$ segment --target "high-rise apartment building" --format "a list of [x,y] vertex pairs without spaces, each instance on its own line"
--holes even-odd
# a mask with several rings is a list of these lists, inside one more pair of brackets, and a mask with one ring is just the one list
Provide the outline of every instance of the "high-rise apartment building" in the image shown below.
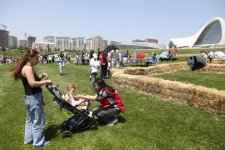
[[12,48],[17,48],[18,46],[18,41],[17,37],[13,36],[9,36],[9,47]]
[[0,29],[0,47],[3,48],[8,48],[9,46],[9,31],[4,30]]
[[83,50],[84,48],[84,37],[79,37],[75,38],[72,38],[71,41],[71,50],[75,50],[73,49],[78,50]]
[[77,42],[77,38],[71,38],[71,50],[77,50],[78,49]]
[[93,46],[93,38],[88,38],[90,39],[86,39],[86,50],[93,50],[94,49]]
[[93,48],[96,52],[99,48],[99,50],[104,50],[102,48],[102,44],[103,38],[101,36],[97,36],[93,38]]
[[79,50],[83,50],[84,48],[84,37],[77,37],[77,46]]
[[56,37],[56,48],[57,48],[62,51],[69,50],[71,50],[70,37]]
[[46,42],[51,43],[55,43],[55,36],[47,36],[45,37],[44,37],[43,41]]
[[102,45],[101,49],[103,50],[107,47],[108,43],[108,40],[102,40]]
[[28,44],[27,45],[27,40],[19,40],[19,47],[22,48],[27,48]]
[[31,48],[32,48],[32,44],[36,41],[36,37],[28,36],[27,40],[28,42],[28,47]]

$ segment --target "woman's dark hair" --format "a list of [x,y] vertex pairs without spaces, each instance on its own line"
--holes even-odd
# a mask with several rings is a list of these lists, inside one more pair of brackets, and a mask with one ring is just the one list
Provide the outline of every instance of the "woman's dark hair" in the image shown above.
[[108,53],[107,49],[104,49],[103,53],[102,51],[102,56],[103,60],[107,60],[106,59],[108,55]]
[[29,49],[25,55],[20,58],[14,66],[14,67],[10,69],[11,73],[11,74],[14,78],[16,80],[20,79],[22,77],[22,73],[21,72],[23,67],[27,64],[28,60],[29,57],[33,57],[39,53],[37,51],[33,49]]
[[61,58],[65,57],[64,56],[63,52],[61,52],[60,55]]
[[91,50],[89,57],[89,58],[93,58],[94,50]]
[[101,89],[105,87],[107,87],[109,90],[114,92],[115,90],[115,89],[107,84],[106,84],[104,80],[100,78],[98,78],[93,82],[93,86],[95,84],[97,84],[100,88]]

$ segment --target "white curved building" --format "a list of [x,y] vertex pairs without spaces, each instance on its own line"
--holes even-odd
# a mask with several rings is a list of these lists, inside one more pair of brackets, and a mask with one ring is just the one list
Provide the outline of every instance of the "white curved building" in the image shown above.
[[120,44],[114,44],[120,49],[135,49],[133,48],[138,49],[164,49],[166,48],[165,44],[152,43],[144,42],[130,42],[132,43]]
[[199,47],[225,47],[225,21],[221,18],[218,17],[211,20],[202,27],[197,33],[192,36],[183,38],[174,38],[169,40],[166,45],[167,48],[172,48],[176,45],[179,48],[183,48],[188,47],[186,48]]

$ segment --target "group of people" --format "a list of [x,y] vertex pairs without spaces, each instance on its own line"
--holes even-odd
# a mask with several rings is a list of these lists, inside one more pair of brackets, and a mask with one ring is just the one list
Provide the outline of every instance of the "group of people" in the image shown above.
[[7,63],[15,63],[19,60],[18,59],[17,57],[7,56],[0,55],[0,64]]
[[206,61],[208,59],[211,64],[212,60],[216,58],[221,59],[225,59],[225,53],[221,51],[209,51],[208,53],[204,50],[200,50],[201,55]]
[[[43,100],[42,90],[41,86],[49,84],[52,84],[52,80],[48,79],[48,75],[45,73],[41,73],[39,76],[34,69],[34,67],[39,61],[39,55],[37,51],[33,49],[29,49],[25,55],[20,58],[10,71],[12,76],[16,80],[21,80],[24,88],[24,102],[26,106],[27,110],[27,114],[25,126],[24,144],[32,144],[36,147],[42,147],[51,143],[45,139],[44,129],[45,127],[45,118],[43,106],[45,104]],[[96,93],[96,96],[85,95],[87,94],[73,96],[76,89],[75,85],[73,84],[68,85],[67,90],[67,95],[64,100],[66,101],[74,106],[84,104],[84,106],[90,105],[87,100],[97,101],[100,102],[100,106],[96,107],[93,111],[94,116],[98,117],[102,121],[108,125],[111,126],[118,122],[118,116],[120,112],[125,112],[121,97],[117,91],[109,85],[105,83],[104,79],[100,78],[96,78],[98,79],[93,80],[93,88]],[[100,60],[105,59],[102,53]],[[93,55],[93,59],[97,58]],[[60,56],[62,58],[64,57]]]

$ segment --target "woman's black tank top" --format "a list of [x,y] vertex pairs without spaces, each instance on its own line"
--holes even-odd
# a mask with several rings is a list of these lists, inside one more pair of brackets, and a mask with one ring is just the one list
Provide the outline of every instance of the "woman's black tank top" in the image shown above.
[[[25,91],[25,95],[34,95],[34,94],[42,92],[42,88],[40,87],[32,87],[30,86],[26,77],[22,76],[21,78]],[[35,81],[40,81],[41,80],[37,74],[36,74],[34,70],[33,69],[34,77]]]

